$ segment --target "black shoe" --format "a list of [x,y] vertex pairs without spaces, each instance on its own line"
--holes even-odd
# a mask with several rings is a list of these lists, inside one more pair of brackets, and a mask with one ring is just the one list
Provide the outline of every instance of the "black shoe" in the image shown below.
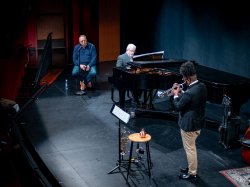
[[188,180],[197,179],[197,175],[193,175],[188,173],[187,174],[183,173],[179,175],[179,179]]
[[184,173],[188,173],[189,169],[188,167],[186,168],[180,168],[180,172]]

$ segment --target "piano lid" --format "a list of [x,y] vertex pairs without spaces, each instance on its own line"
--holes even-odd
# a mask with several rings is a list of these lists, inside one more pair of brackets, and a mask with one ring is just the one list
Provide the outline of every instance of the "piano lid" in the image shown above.
[[[167,58],[169,59],[164,59],[164,51],[157,51],[159,52],[154,52],[137,55],[134,55],[133,60],[133,62],[128,62],[127,64],[134,67],[143,68],[162,68],[170,66],[178,66],[178,67],[183,63],[187,61],[188,60],[182,59],[173,59]],[[196,64],[194,61],[193,62]]]
[[159,52],[144,53],[146,54],[134,55],[133,58],[135,62],[135,60],[137,61],[152,60],[160,60],[164,58],[164,51],[157,51]]
[[172,66],[170,67],[176,66],[180,67],[181,64],[187,61],[188,60],[182,59],[161,59],[163,60],[159,60],[143,61],[137,61],[129,62],[126,64],[133,66],[141,68],[158,68]]

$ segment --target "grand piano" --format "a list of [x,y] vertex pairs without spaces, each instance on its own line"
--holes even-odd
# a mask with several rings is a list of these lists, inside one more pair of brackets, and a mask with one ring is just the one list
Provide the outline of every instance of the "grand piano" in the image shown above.
[[[121,68],[113,67],[113,76],[108,78],[112,88],[111,97],[113,101],[114,88],[119,91],[119,104],[123,109],[125,106],[125,93],[129,90],[141,90],[143,97],[143,99],[141,107],[150,110],[154,110],[154,99],[158,90],[164,90],[168,89],[176,82],[181,83],[181,76],[179,73],[179,68],[182,63],[188,61],[184,59],[163,59],[164,52],[158,52],[142,55],[138,55],[138,58],[135,58],[133,62],[129,62],[127,67]],[[226,95],[231,99],[234,113],[238,116],[241,105],[245,103],[250,97],[250,92],[246,88],[250,86],[250,79],[233,74],[200,65],[194,62],[197,70],[198,79],[206,84],[208,91],[208,103],[221,106],[223,97]]]

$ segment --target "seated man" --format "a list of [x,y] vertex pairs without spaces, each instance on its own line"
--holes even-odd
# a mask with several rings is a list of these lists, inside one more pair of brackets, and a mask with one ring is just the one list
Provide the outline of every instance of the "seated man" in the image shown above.
[[91,80],[96,76],[96,67],[97,55],[95,46],[91,43],[87,41],[87,37],[84,35],[80,35],[79,38],[79,44],[78,44],[74,47],[73,54],[73,60],[74,66],[72,71],[72,75],[77,78],[80,82],[80,90],[84,91],[87,87],[91,88],[92,86]]

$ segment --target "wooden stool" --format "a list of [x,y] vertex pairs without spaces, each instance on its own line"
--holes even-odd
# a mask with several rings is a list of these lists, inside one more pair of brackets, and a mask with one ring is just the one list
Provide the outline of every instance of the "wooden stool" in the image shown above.
[[132,155],[133,149],[133,144],[134,142],[141,143],[145,143],[146,145],[147,162],[148,172],[149,180],[151,184],[151,173],[152,165],[151,161],[149,145],[149,141],[151,140],[151,136],[148,134],[143,138],[141,138],[140,133],[133,133],[128,136],[128,138],[131,142],[130,152],[129,159],[127,175],[126,181],[128,184],[128,177],[130,172],[131,166]]

